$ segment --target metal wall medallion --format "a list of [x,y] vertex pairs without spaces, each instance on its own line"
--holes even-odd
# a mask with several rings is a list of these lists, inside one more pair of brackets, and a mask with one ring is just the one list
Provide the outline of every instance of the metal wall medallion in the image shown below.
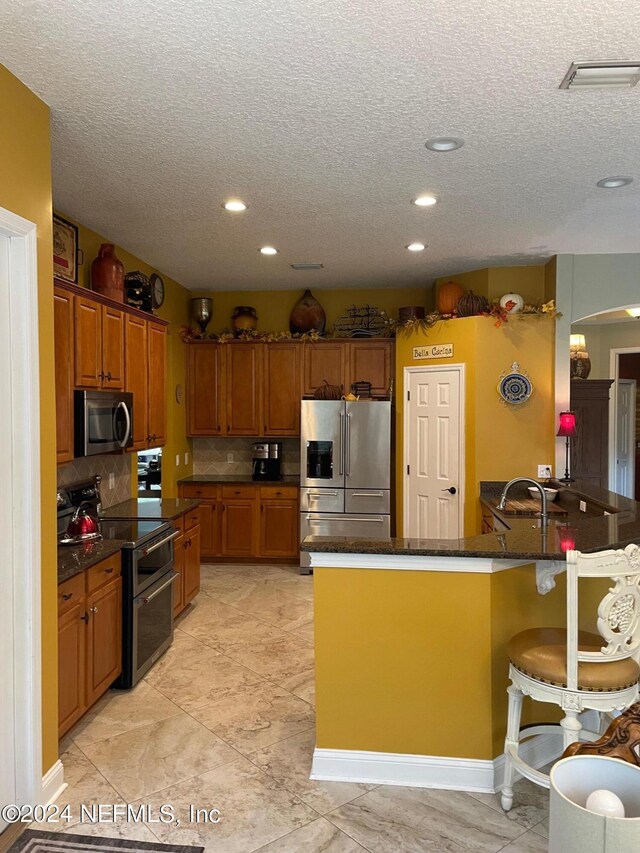
[[498,391],[503,402],[512,405],[519,405],[528,401],[533,391],[533,385],[527,373],[521,370],[518,362],[513,362],[509,371],[502,374],[498,385]]

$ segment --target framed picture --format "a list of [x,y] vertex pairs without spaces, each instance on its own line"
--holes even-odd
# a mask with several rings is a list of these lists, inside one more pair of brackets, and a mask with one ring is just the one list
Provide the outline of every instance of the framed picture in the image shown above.
[[69,282],[76,284],[78,280],[78,230],[76,226],[54,214],[53,219],[53,254],[54,276]]

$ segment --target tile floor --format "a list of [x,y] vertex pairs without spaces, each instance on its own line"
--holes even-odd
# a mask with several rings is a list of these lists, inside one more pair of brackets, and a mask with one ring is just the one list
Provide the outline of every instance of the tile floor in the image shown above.
[[[548,796],[530,783],[518,782],[515,808],[505,817],[495,796],[423,789],[309,781],[309,772],[314,740],[314,697],[312,612],[313,580],[285,566],[203,566],[201,595],[178,623],[174,645],[132,692],[109,692],[62,742],[62,758],[69,787],[60,801],[70,804],[73,820],[60,831],[117,836],[141,840],[203,845],[208,853],[502,853],[546,853]],[[161,804],[171,804],[181,825],[146,822],[79,824],[81,804],[148,804],[157,816]],[[219,809],[223,818],[218,824],[190,823],[188,806]]]

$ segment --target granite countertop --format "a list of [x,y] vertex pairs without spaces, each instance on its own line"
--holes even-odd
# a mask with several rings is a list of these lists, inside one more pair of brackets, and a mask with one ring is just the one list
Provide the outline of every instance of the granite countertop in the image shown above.
[[194,475],[178,480],[178,484],[244,484],[267,485],[299,485],[300,479],[300,475],[286,475],[279,480],[263,480],[257,481],[253,480],[251,475],[239,475],[235,474],[223,475],[212,475]]
[[101,513],[101,518],[108,519],[124,519],[169,521],[174,520],[181,515],[194,509],[199,505],[200,501],[193,499],[138,498],[125,501],[110,507]]
[[[566,551],[573,549],[587,553],[614,548],[622,548],[631,543],[640,543],[640,504],[628,498],[578,482],[566,486],[553,480],[549,485],[562,490],[559,499],[568,512],[567,516],[550,519],[543,529],[539,517],[502,515],[496,506],[504,483],[481,484],[481,500],[503,524],[505,531],[452,540],[396,538],[381,541],[344,537],[309,536],[302,542],[301,551],[332,553],[397,554],[412,556],[438,556],[528,560],[565,560]],[[577,505],[580,500],[586,498],[588,502],[588,513],[580,512]],[[606,510],[610,515],[594,514]]]
[[120,551],[124,542],[120,540],[107,540],[103,539],[85,542],[79,545],[67,546],[58,546],[58,584],[59,584],[84,571],[94,565]]

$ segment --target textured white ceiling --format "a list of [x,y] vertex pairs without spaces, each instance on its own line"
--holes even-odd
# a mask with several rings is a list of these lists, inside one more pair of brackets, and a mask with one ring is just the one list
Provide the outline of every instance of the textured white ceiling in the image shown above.
[[[54,204],[192,288],[224,289],[423,284],[439,275],[491,264],[532,262],[556,253],[640,252],[640,90],[561,92],[557,88],[572,59],[639,58],[640,4],[621,0],[422,0],[127,0],[4,0],[0,6],[0,60],[52,107]],[[460,135],[467,143],[459,152],[438,155],[424,149],[424,141],[434,135]],[[594,187],[599,177],[632,174],[637,181],[626,189],[605,191]],[[245,214],[231,216],[219,206],[229,196],[240,196],[252,205]],[[441,202],[434,208],[418,210],[409,199],[423,191],[435,191]],[[325,270],[295,273],[288,263],[321,260]],[[403,247],[413,239],[428,243],[427,251],[413,255]],[[256,250],[267,242],[279,247],[281,254],[267,259]]]

